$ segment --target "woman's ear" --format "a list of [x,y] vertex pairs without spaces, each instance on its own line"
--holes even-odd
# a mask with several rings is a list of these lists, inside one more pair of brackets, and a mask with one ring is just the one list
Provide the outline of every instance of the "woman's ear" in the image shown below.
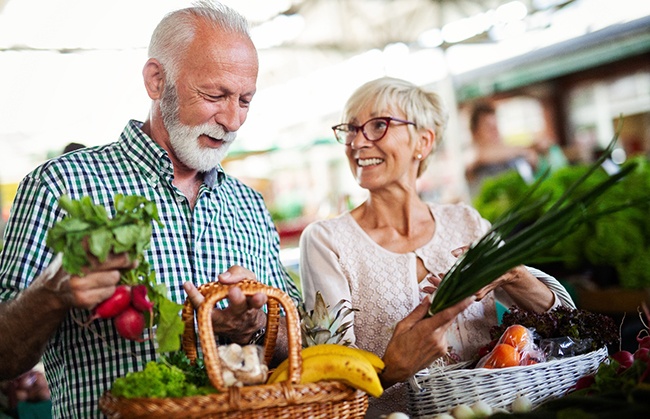
[[416,148],[416,153],[421,155],[425,158],[436,149],[436,136],[434,130],[430,129],[426,129],[419,132],[419,139],[418,144]]
[[165,80],[163,68],[159,61],[151,57],[146,63],[142,71],[145,87],[149,96],[153,100],[161,99],[164,88]]

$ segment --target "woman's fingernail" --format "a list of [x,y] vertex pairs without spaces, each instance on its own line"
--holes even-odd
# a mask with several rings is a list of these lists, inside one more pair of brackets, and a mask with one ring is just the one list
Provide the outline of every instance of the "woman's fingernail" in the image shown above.
[[225,279],[229,278],[231,275],[231,273],[227,271],[222,273],[221,272],[220,277],[221,277]]

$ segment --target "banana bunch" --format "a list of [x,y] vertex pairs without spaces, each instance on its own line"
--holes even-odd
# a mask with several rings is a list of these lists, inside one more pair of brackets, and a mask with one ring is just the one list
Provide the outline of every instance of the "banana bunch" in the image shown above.
[[[311,383],[323,380],[338,380],[365,392],[374,397],[380,397],[383,391],[378,375],[384,368],[384,361],[374,353],[360,349],[336,344],[320,344],[302,349],[302,370],[301,383]],[[276,368],[267,381],[267,385],[288,380],[288,358]]]

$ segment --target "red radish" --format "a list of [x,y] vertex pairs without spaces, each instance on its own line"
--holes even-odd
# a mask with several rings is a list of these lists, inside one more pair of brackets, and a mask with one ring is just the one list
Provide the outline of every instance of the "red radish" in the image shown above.
[[148,298],[148,290],[146,285],[137,285],[132,288],[132,303],[133,307],[142,312],[151,312],[154,305]]
[[91,322],[98,318],[106,319],[115,317],[124,311],[131,304],[131,287],[124,285],[119,285],[116,289],[112,296],[105,300],[93,309],[93,314],[89,320]]
[[650,335],[649,335],[642,338],[637,337],[637,341],[639,345],[639,348],[646,348],[650,349]]
[[584,389],[589,388],[595,383],[595,376],[593,375],[586,375],[578,379],[576,383],[571,390],[572,391]]
[[636,350],[633,356],[635,360],[640,360],[647,363],[650,362],[650,349],[645,347],[640,347],[640,348]]
[[130,306],[114,319],[114,321],[118,332],[121,336],[129,340],[142,341],[142,335],[145,325],[144,315],[133,307]]
[[632,354],[628,351],[621,350],[615,353],[610,357],[620,365],[619,372],[628,368],[633,364],[634,358]]

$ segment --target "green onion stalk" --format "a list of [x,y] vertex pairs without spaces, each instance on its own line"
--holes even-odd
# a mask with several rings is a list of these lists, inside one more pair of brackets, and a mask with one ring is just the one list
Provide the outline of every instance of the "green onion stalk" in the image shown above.
[[611,155],[618,138],[618,131],[603,153],[589,168],[586,173],[570,185],[555,203],[532,223],[524,224],[527,219],[549,204],[550,194],[533,199],[534,193],[549,174],[548,168],[540,177],[516,203],[496,220],[486,234],[470,246],[466,252],[460,256],[445,275],[438,287],[428,311],[429,316],[451,306],[472,295],[510,270],[522,264],[549,261],[538,256],[582,224],[604,215],[633,206],[650,203],[650,197],[613,204],[603,209],[588,211],[590,207],[604,193],[636,168],[636,162],[632,162],[621,167],[619,171],[581,193],[575,192]]

